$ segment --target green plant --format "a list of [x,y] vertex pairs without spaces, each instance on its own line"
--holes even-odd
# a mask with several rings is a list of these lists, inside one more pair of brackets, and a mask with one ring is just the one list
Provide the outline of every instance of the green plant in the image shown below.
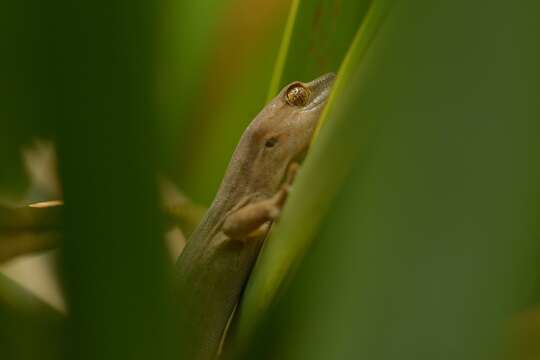
[[116,359],[180,358],[186,330],[178,327],[181,310],[172,305],[170,267],[161,237],[165,224],[158,208],[155,173],[165,173],[196,201],[208,205],[241,131],[267,99],[292,80],[309,80],[326,72],[338,72],[338,81],[281,219],[266,242],[232,324],[225,351],[231,358],[305,359],[491,359],[503,356],[512,317],[538,303],[539,105],[537,4],[531,1],[518,3],[427,0],[236,0],[231,3],[209,0],[159,3],[114,1],[73,4],[63,0],[46,5],[32,0],[6,3],[3,22],[9,39],[2,66],[9,71],[4,87],[2,131],[0,192],[11,201],[26,187],[17,153],[32,136],[51,136],[56,140],[66,203],[59,270],[69,310],[67,316],[59,315],[4,277],[0,277],[0,319],[0,357],[23,359],[39,358]]

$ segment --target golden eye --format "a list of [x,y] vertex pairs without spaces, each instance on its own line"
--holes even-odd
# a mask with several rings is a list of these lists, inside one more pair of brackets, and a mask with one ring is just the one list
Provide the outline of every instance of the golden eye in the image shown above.
[[300,84],[295,84],[290,86],[287,90],[286,95],[286,99],[289,104],[295,106],[304,106],[308,104],[310,95],[310,91],[306,88]]

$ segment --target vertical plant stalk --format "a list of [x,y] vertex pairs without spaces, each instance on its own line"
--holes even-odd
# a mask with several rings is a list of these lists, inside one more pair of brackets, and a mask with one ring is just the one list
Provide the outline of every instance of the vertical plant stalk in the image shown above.
[[370,5],[365,21],[360,25],[351,45],[340,67],[336,81],[333,90],[313,136],[313,142],[317,137],[321,129],[329,116],[334,110],[336,97],[344,93],[344,89],[349,82],[367,52],[381,25],[388,14],[390,7],[383,1],[375,2]]
[[268,96],[267,95],[268,101],[272,99],[278,91],[282,77],[292,36],[300,2],[300,0],[293,0],[285,28],[282,41],[280,47],[276,61],[274,70],[269,89]]

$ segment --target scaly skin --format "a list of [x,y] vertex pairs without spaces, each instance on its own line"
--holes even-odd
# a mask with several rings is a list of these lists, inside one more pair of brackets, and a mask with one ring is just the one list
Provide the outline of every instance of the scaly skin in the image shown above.
[[190,359],[214,359],[229,318],[238,302],[261,246],[273,222],[277,217],[286,199],[300,160],[305,155],[334,79],[334,74],[328,74],[308,83],[294,82],[286,87],[261,111],[244,132],[233,155],[214,201],[204,218],[192,235],[177,262],[179,293],[187,310],[191,348]]

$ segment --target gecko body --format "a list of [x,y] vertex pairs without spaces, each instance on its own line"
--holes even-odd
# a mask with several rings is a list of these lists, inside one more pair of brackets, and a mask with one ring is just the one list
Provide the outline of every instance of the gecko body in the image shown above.
[[334,74],[327,74],[307,83],[295,82],[285,87],[253,120],[243,134],[234,152],[216,196],[207,213],[188,241],[176,264],[178,277],[179,293],[187,310],[192,349],[191,359],[211,359],[215,357],[229,318],[237,304],[263,242],[267,235],[272,223],[279,215],[287,196],[299,163],[305,155],[335,78]]

